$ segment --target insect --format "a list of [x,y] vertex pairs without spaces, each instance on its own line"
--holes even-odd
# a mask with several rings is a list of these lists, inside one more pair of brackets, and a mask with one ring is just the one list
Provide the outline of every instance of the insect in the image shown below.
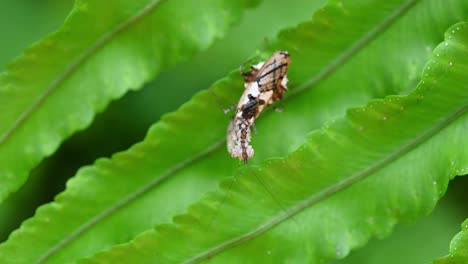
[[286,85],[288,80],[286,75],[290,62],[290,54],[286,51],[277,51],[265,62],[261,62],[256,65],[252,66],[248,72],[243,72],[242,67],[239,72],[244,76],[245,84],[244,82],[245,90],[237,105],[237,110],[235,115],[228,125],[227,142],[227,148],[232,157],[242,159],[246,165],[249,158],[253,157],[255,151],[250,144],[251,135],[250,129],[253,125],[255,120],[266,106],[282,98],[284,93],[287,89]]
[[[231,156],[243,160],[244,164],[248,164],[248,159],[254,156],[254,150],[250,144],[251,136],[251,129],[256,119],[265,107],[282,98],[284,93],[287,89],[287,84],[288,80],[286,74],[291,60],[288,51],[277,51],[265,62],[261,62],[256,65],[251,66],[249,72],[244,72],[242,65],[239,70],[244,78],[244,91],[237,104],[236,113],[228,125],[227,138],[227,149]],[[259,175],[257,175],[251,168],[251,171],[261,184],[283,211],[286,211],[279,201],[268,188]],[[236,179],[231,182],[228,192],[229,193]],[[231,108],[224,110],[225,114],[233,109]],[[228,195],[226,195],[220,205],[221,207]],[[217,215],[216,212],[211,221],[213,222]]]

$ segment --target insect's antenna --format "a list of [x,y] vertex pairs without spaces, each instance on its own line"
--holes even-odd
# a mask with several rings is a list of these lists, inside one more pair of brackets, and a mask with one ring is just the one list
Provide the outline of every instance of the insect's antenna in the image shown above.
[[256,55],[253,57],[248,59],[243,63],[240,66],[240,70],[241,74],[243,74],[243,70],[245,66],[246,65],[254,61],[258,61],[263,52],[267,49],[269,44],[268,42],[268,38],[266,36],[264,39],[264,43],[262,48],[258,51],[257,50],[257,55]]
[[236,181],[236,175],[234,175],[231,181],[227,191],[222,200],[221,203],[219,203],[215,213],[212,218],[210,222],[209,226],[210,228],[213,222],[214,222],[218,215],[220,211],[220,210],[226,201],[227,198],[231,192],[235,181]]
[[236,106],[236,104],[233,104],[226,108],[223,106],[221,98],[211,89],[211,86],[208,90],[212,93],[216,101],[220,108],[221,109],[223,110],[224,114],[226,114],[233,110]]
[[267,48],[269,44],[269,42],[268,37],[264,37],[264,46],[262,48],[261,52],[265,51]]
[[[273,194],[267,187],[266,185],[261,179],[248,164],[246,164],[249,169],[254,175],[264,188],[270,195],[277,204],[281,210],[285,213],[287,213],[287,211],[285,208],[277,198]],[[298,225],[300,224],[295,220],[293,216],[291,214],[291,219]]]

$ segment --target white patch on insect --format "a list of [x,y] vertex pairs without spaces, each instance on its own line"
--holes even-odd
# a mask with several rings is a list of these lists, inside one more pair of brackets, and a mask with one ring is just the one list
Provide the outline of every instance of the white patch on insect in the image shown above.
[[[255,81],[253,82],[244,82],[245,91],[244,92],[240,99],[238,104],[237,109],[239,109],[249,101],[248,94],[250,94],[254,97],[258,97],[259,93],[260,95],[260,90],[257,83]],[[254,68],[258,70],[260,70],[262,66],[263,66],[265,62],[260,62],[256,65],[252,66]]]
[[[242,149],[239,138],[240,138],[241,134],[239,129],[235,129],[235,119],[233,119],[229,124],[228,131],[227,136],[228,134],[227,143],[227,147],[232,156],[233,157],[238,158],[242,158]],[[253,157],[254,153],[254,149],[248,144],[246,144],[246,150],[248,157]],[[246,137],[246,142],[250,142],[250,128],[248,128],[247,139]]]
[[287,90],[287,79],[286,74],[290,61],[290,57],[288,53],[284,51],[277,51],[265,62],[261,62],[254,66],[253,65],[248,73],[241,72],[244,76],[245,80],[244,84],[245,90],[238,103],[235,117],[231,121],[228,127],[227,140],[227,148],[232,157],[241,159],[245,163],[255,154],[250,142],[251,137],[250,132],[250,128],[263,109],[268,105],[282,98],[282,94]]
[[281,82],[282,86],[283,85],[286,89],[287,87],[288,80],[287,75],[285,75]]

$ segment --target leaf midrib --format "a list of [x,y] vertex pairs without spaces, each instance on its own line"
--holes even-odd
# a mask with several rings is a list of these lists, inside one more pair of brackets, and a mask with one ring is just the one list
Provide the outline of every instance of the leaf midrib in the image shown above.
[[295,95],[304,91],[310,88],[318,83],[323,80],[337,69],[341,65],[349,59],[370,42],[376,38],[379,34],[383,32],[393,23],[411,8],[421,0],[410,0],[405,3],[398,9],[389,16],[381,23],[372,29],[361,38],[357,41],[351,47],[347,49],[338,56],[326,67],[325,67],[314,76],[287,94],[291,95]]
[[40,257],[37,263],[42,263],[59,250],[64,247],[80,235],[102,220],[109,216],[113,213],[122,208],[143,195],[159,184],[163,182],[168,178],[192,163],[202,158],[218,149],[222,145],[224,144],[224,141],[219,141],[209,147],[205,150],[196,155],[177,164],[168,170],[160,176],[155,178],[146,185],[127,196],[115,204],[89,220],[82,225],[68,236],[61,240],[53,247]]
[[163,0],[155,0],[144,7],[133,16],[118,25],[113,29],[104,33],[92,46],[87,49],[65,68],[63,72],[56,77],[47,87],[33,102],[25,111],[20,114],[18,118],[14,121],[12,126],[3,133],[0,137],[0,146],[6,142],[14,133],[18,129],[22,126],[25,122],[50,96],[67,78],[77,71],[77,70],[82,64],[116,36],[120,33],[125,31],[128,27],[138,22],[157,7]]
[[[75,231],[68,236],[61,240],[41,257],[37,263],[42,263],[55,253],[68,244],[80,235],[91,228],[101,220],[111,215],[119,209],[122,208],[145,194],[160,183],[195,161],[198,160],[219,148],[225,143],[224,137],[206,149],[201,151],[192,158],[180,162],[174,165],[174,167],[161,176],[162,179],[156,179],[141,188],[135,192],[130,194],[122,200],[102,212],[83,224]],[[323,80],[354,55],[362,48],[376,37],[387,29],[387,28],[420,0],[409,0],[393,13],[385,19],[361,38],[356,41],[355,44],[341,53],[329,64],[324,69],[313,76],[302,85],[291,91],[284,101],[310,88]],[[209,253],[202,258],[194,257],[193,260],[201,259],[217,253]],[[275,225],[290,216],[280,219]],[[192,262],[190,259],[188,263]]]
[[288,218],[303,211],[305,209],[358,182],[366,178],[375,172],[385,167],[402,156],[411,151],[424,142],[445,128],[468,111],[468,105],[464,105],[446,118],[420,135],[396,151],[370,166],[328,187],[304,200],[296,205],[285,211],[284,210],[270,221],[259,226],[255,229],[245,234],[224,242],[201,253],[183,262],[184,263],[194,263],[207,258],[210,258],[228,248],[235,246],[252,239],[267,231]]

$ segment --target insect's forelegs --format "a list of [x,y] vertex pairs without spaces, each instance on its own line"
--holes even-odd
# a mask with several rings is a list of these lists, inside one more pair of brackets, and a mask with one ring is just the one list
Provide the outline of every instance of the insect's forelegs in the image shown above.
[[237,104],[235,103],[231,105],[227,108],[224,108],[223,110],[224,114],[227,114],[237,107]]
[[252,122],[251,127],[254,134],[257,134],[257,130],[254,122],[253,124]]

